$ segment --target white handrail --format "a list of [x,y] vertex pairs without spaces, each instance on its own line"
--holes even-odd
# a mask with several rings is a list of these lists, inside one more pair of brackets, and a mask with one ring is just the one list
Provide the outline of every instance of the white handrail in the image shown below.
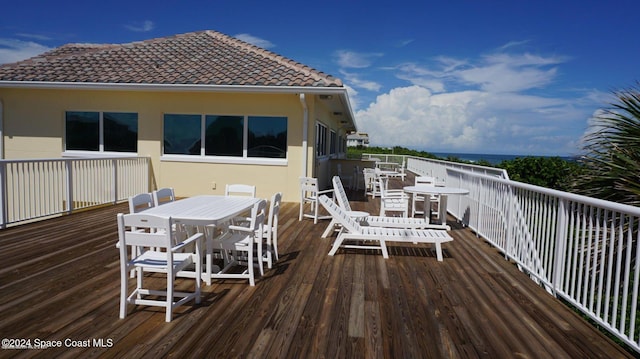
[[131,195],[149,191],[150,159],[145,157],[127,157],[105,158],[95,158],[6,160],[0,160],[0,229],[9,225],[22,223],[40,218],[68,213],[81,209],[125,200]]
[[437,174],[442,177],[447,186],[466,188],[471,192],[465,196],[456,196],[448,201],[447,210],[452,215],[498,249],[507,259],[512,260],[524,272],[554,295],[562,298],[635,350],[640,352],[640,332],[635,324],[640,315],[637,308],[640,279],[640,208],[559,191],[509,180],[508,176],[475,167],[457,167],[449,163],[443,164],[433,160],[410,157],[408,169],[420,174]]

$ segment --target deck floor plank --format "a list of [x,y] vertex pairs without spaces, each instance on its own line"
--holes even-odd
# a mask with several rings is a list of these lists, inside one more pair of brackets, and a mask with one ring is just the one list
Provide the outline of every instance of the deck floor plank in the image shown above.
[[[18,357],[109,358],[203,357],[308,358],[362,357],[371,358],[428,358],[575,357],[604,358],[633,357],[532,281],[490,246],[450,219],[454,241],[444,244],[444,261],[438,262],[430,245],[389,243],[389,259],[383,259],[379,250],[340,249],[334,257],[327,254],[335,237],[320,238],[329,221],[298,220],[298,204],[284,202],[281,210],[279,238],[280,260],[250,287],[245,281],[233,280],[217,281],[203,287],[202,302],[177,308],[172,323],[164,323],[164,309],[156,307],[129,307],[127,318],[119,320],[119,259],[115,244],[117,240],[116,213],[128,211],[126,203],[110,206],[0,230],[0,309],[2,313],[0,332],[3,338],[24,338],[50,340],[76,340],[109,339],[112,347],[67,348],[39,350],[0,350],[0,358]],[[349,192],[353,209],[378,214],[379,200],[363,196],[361,192]],[[179,279],[177,284],[186,290],[192,287],[192,280]],[[148,280],[161,286],[165,278],[153,275]]]

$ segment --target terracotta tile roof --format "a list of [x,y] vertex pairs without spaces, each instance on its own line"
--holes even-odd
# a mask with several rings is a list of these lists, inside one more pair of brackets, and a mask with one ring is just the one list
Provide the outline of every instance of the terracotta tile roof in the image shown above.
[[341,87],[342,83],[339,79],[269,51],[215,31],[201,31],[124,44],[68,44],[27,60],[0,66],[0,81],[16,81],[106,83],[215,85],[282,86],[327,87]]

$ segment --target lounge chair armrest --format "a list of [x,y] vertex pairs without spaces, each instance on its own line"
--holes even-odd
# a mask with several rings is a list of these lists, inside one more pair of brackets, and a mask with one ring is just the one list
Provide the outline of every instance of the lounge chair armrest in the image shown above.
[[324,194],[330,193],[334,193],[334,189],[326,189],[328,190],[317,191],[317,194],[318,196]]

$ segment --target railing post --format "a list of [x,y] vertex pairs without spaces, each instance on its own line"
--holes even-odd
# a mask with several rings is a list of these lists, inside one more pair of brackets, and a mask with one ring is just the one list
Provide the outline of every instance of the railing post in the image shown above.
[[551,269],[553,273],[552,286],[552,291],[554,296],[557,296],[557,291],[563,284],[562,278],[564,274],[564,268],[566,263],[567,231],[568,216],[567,209],[569,207],[566,199],[559,199],[557,212],[558,216],[556,231],[555,235],[556,243],[554,257],[554,268]]
[[478,187],[476,200],[477,202],[476,231],[476,236],[480,238],[480,233],[484,233],[484,228],[480,228],[482,227],[481,223],[481,219],[483,215],[483,208],[481,203],[483,199],[482,197],[484,193],[483,188],[484,190],[484,185],[483,180],[481,177],[478,181],[479,185]]
[[68,205],[67,212],[72,214],[74,206],[73,201],[74,200],[73,195],[73,168],[72,163],[73,163],[71,159],[65,160],[66,168],[67,202]]
[[113,204],[117,204],[118,194],[118,160],[113,158],[112,162],[112,166],[113,170],[112,169],[113,179],[113,185],[112,190]]
[[507,191],[509,195],[509,201],[506,214],[507,218],[506,238],[505,247],[505,256],[507,259],[510,257],[513,246],[515,231],[513,227],[514,220],[513,211],[515,211],[515,196],[514,189],[511,185],[506,185]]
[[1,223],[0,224],[0,228],[6,228],[8,220],[8,207],[7,200],[8,202],[7,193],[7,162],[2,161],[0,165],[0,205],[1,205],[0,209],[1,213],[0,218]]

